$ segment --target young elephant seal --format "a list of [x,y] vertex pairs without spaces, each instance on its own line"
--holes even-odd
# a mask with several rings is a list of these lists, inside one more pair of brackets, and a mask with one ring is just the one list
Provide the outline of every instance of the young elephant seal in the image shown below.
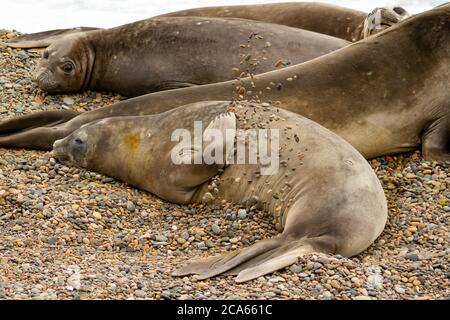
[[397,6],[389,6],[381,8],[377,8],[378,12],[377,21],[372,21],[373,25],[367,23],[367,18],[368,14],[360,11],[338,6],[323,3],[311,2],[289,2],[285,3],[227,6],[211,7],[191,9],[170,13],[162,16],[198,16],[240,18],[262,21],[299,28],[329,35],[354,42],[358,41],[372,34],[374,29],[378,32],[387,28],[409,16],[404,8]]
[[[119,117],[106,119],[86,125],[66,138],[54,143],[54,156],[63,162],[67,162],[114,177],[155,194],[164,199],[178,204],[222,202],[245,203],[252,200],[254,205],[273,214],[277,228],[282,232],[279,236],[261,241],[250,247],[241,251],[196,262],[176,271],[174,275],[200,274],[200,280],[227,272],[238,274],[237,281],[244,282],[292,265],[303,255],[314,252],[337,254],[350,257],[360,253],[373,243],[383,230],[387,219],[387,204],[380,182],[366,160],[350,145],[338,136],[308,119],[284,110],[266,106],[235,104],[230,106],[230,102],[199,102],[160,114],[137,117]],[[257,159],[262,159],[261,146],[270,145],[270,158],[274,161],[249,163],[253,142],[257,143],[259,152]],[[244,161],[238,164],[232,147],[239,142],[244,142]],[[253,130],[259,140],[242,139],[243,135],[237,130]],[[185,129],[182,142],[172,140],[177,129]],[[212,178],[218,189],[213,195],[207,190]],[[195,121],[200,121],[200,140],[197,140]],[[207,156],[213,154],[216,161],[207,161]],[[174,163],[174,153],[176,159],[182,159],[179,165]],[[191,144],[191,134],[197,143]]]
[[50,93],[68,93],[87,90],[116,92],[129,98],[153,92],[213,83],[235,79],[241,72],[260,73],[267,72],[285,66],[304,62],[347,46],[349,42],[336,38],[304,30],[255,21],[236,19],[190,17],[168,17],[144,20],[114,28],[85,32],[73,32],[65,37],[59,30],[56,36],[52,31],[48,32],[48,39],[44,38],[44,33],[33,34],[18,38],[7,44],[18,47],[30,44],[39,45],[39,38],[43,46],[52,43],[44,52],[36,68],[34,76],[35,81],[41,89]]

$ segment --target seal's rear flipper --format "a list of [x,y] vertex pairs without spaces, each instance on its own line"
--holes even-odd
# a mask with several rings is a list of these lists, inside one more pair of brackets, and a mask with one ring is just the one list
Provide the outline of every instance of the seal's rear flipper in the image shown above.
[[51,111],[44,111],[13,118],[0,122],[0,135],[10,134],[45,126],[48,127],[54,126],[68,121],[80,114],[79,112],[68,110],[53,110]]
[[12,39],[4,43],[6,45],[13,48],[22,48],[26,49],[33,48],[43,48],[47,47],[57,40],[67,35],[77,33],[95,30],[97,30],[100,28],[82,27],[76,27],[78,28],[66,29],[60,29],[41,32],[29,34],[22,35]]
[[261,241],[250,247],[240,252],[235,252],[229,255],[225,255],[209,258],[192,263],[173,273],[174,276],[184,276],[192,274],[199,274],[199,280],[210,278],[222,274],[237,274],[236,282],[246,282],[290,266],[298,261],[298,258],[310,253],[325,251],[320,249],[323,239],[317,238],[294,240],[288,237],[281,236]]
[[0,147],[23,148],[38,150],[43,150],[48,151],[52,150],[54,141],[58,140],[65,137],[67,135],[64,130],[57,127],[39,127],[41,128],[36,128],[22,132],[17,133],[3,136],[0,135]]
[[440,119],[431,125],[423,135],[422,140],[422,150],[423,156],[426,160],[431,161],[450,161],[450,116],[448,116]]

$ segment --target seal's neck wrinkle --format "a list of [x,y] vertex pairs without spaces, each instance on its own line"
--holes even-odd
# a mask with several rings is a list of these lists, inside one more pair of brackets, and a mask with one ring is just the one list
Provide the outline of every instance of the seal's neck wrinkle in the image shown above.
[[86,69],[84,73],[84,80],[82,83],[81,90],[93,89],[92,88],[92,82],[95,64],[96,58],[96,53],[94,48],[88,40],[88,39],[84,38],[82,41],[84,49],[86,49],[84,51],[86,62]]

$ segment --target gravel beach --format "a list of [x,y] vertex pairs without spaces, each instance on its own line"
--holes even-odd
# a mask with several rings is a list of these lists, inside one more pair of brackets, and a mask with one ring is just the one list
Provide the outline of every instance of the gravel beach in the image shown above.
[[[262,212],[255,212],[236,206],[206,207],[202,205],[182,206],[167,203],[150,194],[98,174],[59,164],[46,152],[0,149],[0,299],[287,299],[358,300],[381,299],[450,299],[449,270],[450,246],[450,163],[430,163],[423,160],[419,152],[375,159],[370,161],[384,187],[389,204],[389,221],[381,237],[365,253],[351,259],[317,254],[306,256],[295,265],[283,271],[243,284],[235,284],[233,277],[220,277],[205,281],[197,281],[196,277],[175,278],[170,275],[173,270],[193,259],[232,251],[276,234],[271,217]],[[48,96],[33,84],[30,73],[41,54],[36,50],[19,50],[7,48],[0,44],[0,120],[32,112],[62,108],[85,111],[111,104],[124,98],[109,94],[90,92],[74,95]],[[15,32],[0,30],[0,41],[15,37]]]

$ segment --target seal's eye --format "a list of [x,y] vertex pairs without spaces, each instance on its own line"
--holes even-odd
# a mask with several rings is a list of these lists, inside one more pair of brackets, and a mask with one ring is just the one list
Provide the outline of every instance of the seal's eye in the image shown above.
[[396,12],[396,13],[400,15],[404,15],[406,12],[406,10],[400,7],[396,7],[392,9]]
[[48,59],[49,57],[49,52],[48,51],[44,51],[42,57],[44,59]]
[[83,142],[80,138],[76,138],[75,141],[76,144],[78,145],[82,145],[83,143]]
[[73,70],[74,68],[72,64],[71,63],[67,63],[63,66],[63,70],[66,74],[70,74]]

